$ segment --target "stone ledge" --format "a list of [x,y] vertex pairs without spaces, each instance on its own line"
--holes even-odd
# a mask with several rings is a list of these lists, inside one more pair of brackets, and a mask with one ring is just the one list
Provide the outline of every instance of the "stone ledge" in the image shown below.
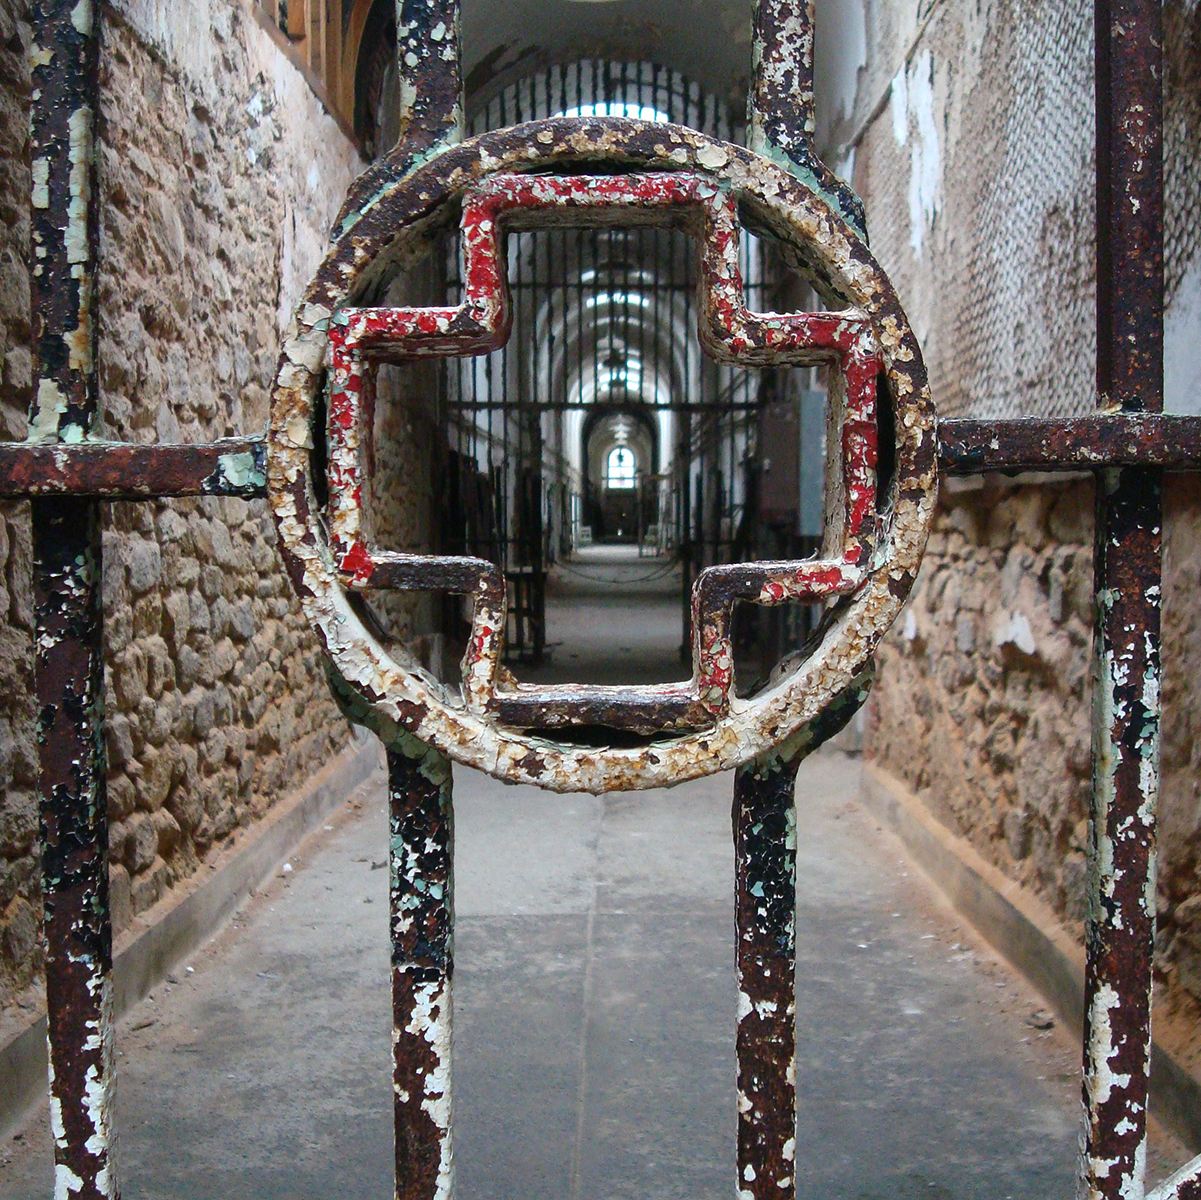
[[[114,946],[114,1008],[118,1019],[142,999],[176,967],[212,937],[302,839],[320,825],[361,784],[382,769],[382,751],[375,737],[357,740],[242,836],[213,863],[204,865],[120,934]],[[0,1047],[0,1139],[9,1137],[27,1121],[34,1108],[45,1098],[47,1089],[46,1022],[42,1014]]]
[[[1082,1033],[1085,953],[1061,926],[1051,908],[981,857],[968,841],[949,832],[899,779],[872,763],[863,763],[861,797],[870,812],[900,838],[914,858],[962,916],[1040,992],[1077,1036]],[[1151,1112],[1194,1153],[1201,1151],[1201,1083],[1159,1046],[1152,1045]]]

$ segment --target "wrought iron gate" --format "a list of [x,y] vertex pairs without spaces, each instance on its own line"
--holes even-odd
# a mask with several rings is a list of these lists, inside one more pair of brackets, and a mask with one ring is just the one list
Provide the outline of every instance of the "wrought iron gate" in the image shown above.
[[[889,287],[863,247],[857,202],[812,155],[811,14],[800,0],[758,0],[751,153],[692,131],[597,113],[560,116],[462,143],[456,0],[406,2],[398,50],[407,82],[407,139],[353,190],[331,258],[306,297],[281,361],[271,434],[197,446],[129,446],[90,441],[97,408],[93,287],[98,229],[93,169],[98,77],[97,6],[45,0],[35,6],[33,281],[36,392],[27,444],[0,446],[0,495],[33,500],[46,961],[57,1195],[113,1196],[111,962],[102,738],[98,501],[197,495],[270,496],[295,585],[346,681],[346,704],[385,733],[389,742],[397,1194],[414,1198],[449,1195],[450,770],[446,755],[555,789],[638,787],[736,766],[739,1117],[737,1186],[746,1200],[795,1194],[794,963],[795,867],[790,832],[795,767],[862,699],[872,647],[898,609],[919,564],[936,472],[1090,469],[1098,473],[1092,863],[1083,1073],[1084,1131],[1079,1195],[1110,1198],[1142,1196],[1149,1064],[1162,471],[1201,469],[1201,419],[1162,416],[1161,16],[1157,0],[1098,0],[1096,7],[1098,214],[1098,414],[1069,420],[932,421],[917,349]],[[360,529],[358,415],[377,357],[483,353],[507,337],[507,296],[496,264],[496,222],[538,222],[550,215],[590,224],[643,220],[684,225],[701,243],[703,337],[708,351],[733,362],[835,361],[847,379],[824,559],[722,568],[700,575],[694,594],[694,681],[675,689],[513,689],[498,674],[505,581],[492,561],[376,553]],[[460,708],[362,638],[348,591],[382,585],[443,590],[473,597],[474,619]],[[465,305],[457,309],[358,309],[346,284],[414,222],[461,203],[469,252]],[[838,597],[817,655],[755,707],[731,703],[728,613],[736,598],[769,604],[796,597]],[[773,319],[745,311],[737,274],[738,210],[733,195],[803,251],[853,310]],[[313,397],[325,385],[329,350],[329,540],[322,544],[310,485]],[[626,751],[550,740],[564,726],[616,727],[644,738]],[[877,378],[898,439],[892,474],[876,483]],[[1201,1158],[1153,1191],[1154,1200],[1201,1196]]]

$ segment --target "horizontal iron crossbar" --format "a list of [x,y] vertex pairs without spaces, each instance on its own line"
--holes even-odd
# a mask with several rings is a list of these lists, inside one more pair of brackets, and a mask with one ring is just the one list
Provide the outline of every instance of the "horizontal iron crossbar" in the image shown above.
[[1120,466],[1148,466],[1180,471],[1201,470],[1201,417],[1195,416],[1126,412],[1054,419],[1026,418],[1003,420],[950,419],[939,422],[939,464],[943,474],[967,475],[998,471],[1099,469]]
[[[0,498],[64,495],[133,500],[206,495],[265,497],[265,441],[261,438],[232,438],[196,445],[103,443],[60,444],[0,443]],[[1178,471],[1201,471],[1201,416],[1140,413],[1116,413],[1067,418],[1025,418],[1001,420],[949,419],[939,422],[939,464],[943,474],[960,476],[992,472],[1093,470],[1114,466],[1146,466]]]
[[205,444],[49,443],[0,443],[0,497],[31,497],[61,495],[133,500],[206,495],[258,498],[266,496],[266,446],[263,438],[232,438]]

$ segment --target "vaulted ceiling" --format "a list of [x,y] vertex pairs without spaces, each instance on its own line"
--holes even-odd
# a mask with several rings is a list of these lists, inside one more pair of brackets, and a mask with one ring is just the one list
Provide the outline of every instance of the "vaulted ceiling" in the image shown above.
[[462,11],[462,45],[468,102],[489,95],[497,86],[544,63],[591,55],[612,59],[649,60],[678,69],[706,89],[728,99],[735,110],[742,110],[751,64],[751,5],[749,0],[464,0]]

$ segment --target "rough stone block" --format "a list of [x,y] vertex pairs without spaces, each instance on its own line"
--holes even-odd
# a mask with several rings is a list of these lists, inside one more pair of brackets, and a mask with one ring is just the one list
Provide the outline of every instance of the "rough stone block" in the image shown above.
[[19,897],[11,902],[0,921],[0,926],[3,930],[3,943],[6,955],[11,961],[21,962],[30,960],[38,946],[39,936],[39,923],[38,916],[32,905]]
[[114,668],[114,689],[121,708],[127,711],[135,710],[146,693],[147,679],[147,667],[146,656],[136,643],[128,647]]
[[131,905],[135,915],[143,913],[152,907],[162,895],[168,872],[167,864],[161,860],[155,860],[144,874],[135,877],[131,884]]
[[158,833],[158,853],[164,859],[169,859],[179,842],[181,834],[181,829],[175,818],[167,808],[161,808],[153,814],[152,821]]
[[116,713],[107,718],[105,725],[106,744],[108,757],[109,768],[120,768],[134,758],[133,738],[128,717],[121,713]]
[[175,592],[168,596],[164,602],[164,608],[162,628],[173,655],[177,655],[186,642],[191,626],[191,609],[189,597],[185,594]]
[[137,812],[132,815],[126,824],[127,832],[125,855],[125,863],[134,877],[152,864],[157,850],[158,834],[149,812]]
[[129,584],[132,591],[136,594],[144,593],[157,586],[161,578],[162,570],[160,550],[156,542],[138,540],[129,545],[128,556]]

